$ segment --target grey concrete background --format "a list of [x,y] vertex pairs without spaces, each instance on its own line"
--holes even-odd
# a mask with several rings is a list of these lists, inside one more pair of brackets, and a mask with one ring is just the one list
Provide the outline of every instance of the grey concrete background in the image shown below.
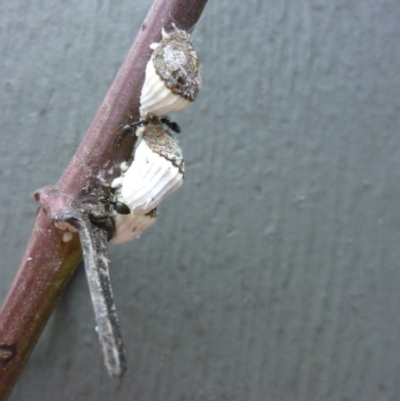
[[[110,247],[112,278],[130,366],[123,380],[108,379],[97,342],[89,295],[82,267],[72,280],[12,394],[11,401],[122,400],[152,401],[277,400],[400,401],[400,138],[400,6],[397,0],[366,1],[344,0],[323,1],[211,0],[193,36],[203,64],[204,87],[196,104],[176,118],[183,128],[181,139],[188,173],[183,187],[162,205],[158,222],[136,242]],[[130,46],[152,0],[112,2],[108,0],[58,2],[20,0],[0,3],[1,162],[0,203],[1,246],[0,301],[4,300],[27,243],[37,207],[31,196],[36,188],[56,182],[80,142]]]

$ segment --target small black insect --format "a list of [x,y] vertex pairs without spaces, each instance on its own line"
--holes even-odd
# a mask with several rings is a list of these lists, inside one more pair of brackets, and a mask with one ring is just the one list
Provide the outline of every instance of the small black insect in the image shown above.
[[[138,121],[129,123],[124,125],[121,129],[120,135],[115,139],[113,147],[116,148],[120,145],[123,139],[130,135],[134,134],[134,128],[143,126],[147,126],[150,122],[152,118],[157,119],[157,117],[153,117],[149,119],[140,118]],[[176,133],[180,133],[181,129],[179,125],[175,122],[170,120],[169,116],[164,116],[159,118],[159,122],[160,122],[168,128]]]
[[149,124],[149,120],[146,120],[142,118],[141,117],[138,121],[125,124],[121,129],[120,133],[115,140],[113,145],[113,149],[119,147],[122,141],[128,136],[134,134],[134,129],[135,127],[144,126]]
[[175,122],[171,121],[169,117],[168,116],[164,116],[160,118],[160,122],[168,127],[168,128],[177,133],[180,133],[181,131],[180,126]]
[[129,206],[122,202],[118,201],[116,201],[105,196],[103,196],[99,198],[100,202],[104,203],[105,204],[112,205],[117,213],[124,215],[130,214],[131,212]]
[[133,133],[133,128],[141,126],[145,126],[149,124],[149,120],[141,119],[138,120],[138,121],[126,124],[122,127],[121,131],[120,136],[122,139],[129,135]]
[[[132,123],[127,124],[122,127],[121,134],[123,136],[130,135],[128,134],[132,133],[134,127],[143,126],[147,126],[150,122],[150,120],[147,120],[143,118],[142,118],[137,121]],[[180,127],[177,122],[171,121],[170,117],[166,116],[162,116],[164,117],[160,117],[159,121],[173,131],[177,133],[178,133],[182,132],[181,131]]]

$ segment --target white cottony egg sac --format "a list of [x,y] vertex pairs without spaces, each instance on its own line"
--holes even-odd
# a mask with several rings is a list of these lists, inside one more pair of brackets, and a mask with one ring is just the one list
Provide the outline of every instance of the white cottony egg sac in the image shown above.
[[153,120],[149,124],[138,129],[137,134],[138,138],[133,161],[131,165],[124,175],[122,181],[120,192],[123,202],[127,204],[133,213],[138,214],[143,214],[147,213],[153,209],[167,196],[176,190],[182,185],[184,176],[184,164],[181,150],[176,139],[170,134],[165,131],[161,123]]
[[128,215],[117,214],[115,217],[115,229],[114,234],[110,242],[116,244],[126,242],[135,239],[139,238],[142,232],[146,229],[153,225],[156,220],[157,214],[157,210],[156,208],[146,214],[142,215],[136,215],[132,213]]
[[151,115],[161,116],[180,111],[189,106],[195,99],[201,87],[201,67],[190,36],[184,31],[176,29],[170,33],[162,32],[162,40],[157,44],[151,46],[154,51],[147,65],[145,81],[142,89],[140,101],[140,114],[144,117]]
[[156,72],[152,60],[150,60],[146,68],[146,79],[143,87],[140,101],[141,101],[140,113],[142,116],[146,116],[150,114],[160,116],[168,114],[172,112],[178,112],[183,110],[191,104],[191,101],[181,96],[174,93],[169,89],[165,85]]
[[183,175],[179,168],[173,165],[173,163],[150,149],[144,140],[141,141],[136,153],[137,156],[128,170],[124,177],[121,190],[121,194],[124,201],[131,209],[135,213],[145,214],[155,207],[168,195],[175,191],[182,185],[183,179]]
[[115,221],[115,233],[111,242],[116,243],[124,242],[138,237],[142,231],[154,223],[156,215],[155,211],[160,202],[175,191],[182,185],[184,177],[184,163],[181,150],[175,137],[171,134],[164,130],[163,126],[157,118],[152,118],[148,124],[138,129],[136,133],[138,137],[134,152],[134,159],[127,171],[122,173],[121,177],[116,178],[111,186],[116,188],[115,194],[119,202],[125,203],[131,210],[129,215],[116,214]]

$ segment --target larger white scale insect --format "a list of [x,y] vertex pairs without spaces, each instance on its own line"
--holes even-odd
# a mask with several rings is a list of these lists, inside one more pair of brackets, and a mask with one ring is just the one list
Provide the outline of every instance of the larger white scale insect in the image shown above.
[[140,101],[140,112],[143,118],[149,115],[155,115],[160,116],[183,110],[191,104],[196,98],[201,86],[200,63],[194,48],[193,43],[190,37],[185,31],[180,30],[176,29],[169,34],[162,30],[162,39],[159,43],[150,45],[154,51],[147,65],[145,81],[142,89]]
[[182,185],[184,177],[184,163],[181,150],[175,137],[164,129],[162,124],[157,118],[149,120],[148,124],[138,129],[136,133],[138,137],[134,152],[134,160],[125,173],[111,183],[116,190],[117,200],[126,204],[132,212],[128,215],[117,214],[115,220],[115,234],[110,242],[117,243],[124,242],[138,237],[143,230],[154,223],[156,215],[154,211],[161,201],[178,189]]

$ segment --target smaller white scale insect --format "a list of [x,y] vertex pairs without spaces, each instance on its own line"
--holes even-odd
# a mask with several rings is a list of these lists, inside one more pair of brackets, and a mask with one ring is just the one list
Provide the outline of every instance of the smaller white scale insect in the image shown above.
[[115,231],[113,236],[110,242],[116,244],[126,242],[135,239],[139,238],[142,232],[154,224],[156,220],[157,214],[157,208],[156,208],[146,214],[142,215],[132,213],[128,215],[117,214],[115,218]]
[[111,242],[120,243],[137,238],[143,230],[155,223],[156,214],[155,210],[161,201],[178,189],[182,185],[184,177],[184,163],[181,150],[175,137],[165,130],[161,122],[156,118],[151,118],[145,126],[138,128],[136,134],[138,138],[134,152],[134,160],[128,169],[119,177],[113,181],[112,187],[116,189],[115,193],[118,201],[127,205],[131,211],[129,215],[116,214],[115,221],[115,232]]
[[174,26],[175,30],[169,33],[162,30],[162,40],[158,43],[150,46],[154,51],[147,65],[145,81],[142,89],[140,101],[140,114],[145,118],[149,115],[163,116],[173,112],[177,112],[183,110],[191,104],[196,98],[201,86],[201,70],[200,63],[194,48],[193,43],[190,37],[185,31],[179,30]]

